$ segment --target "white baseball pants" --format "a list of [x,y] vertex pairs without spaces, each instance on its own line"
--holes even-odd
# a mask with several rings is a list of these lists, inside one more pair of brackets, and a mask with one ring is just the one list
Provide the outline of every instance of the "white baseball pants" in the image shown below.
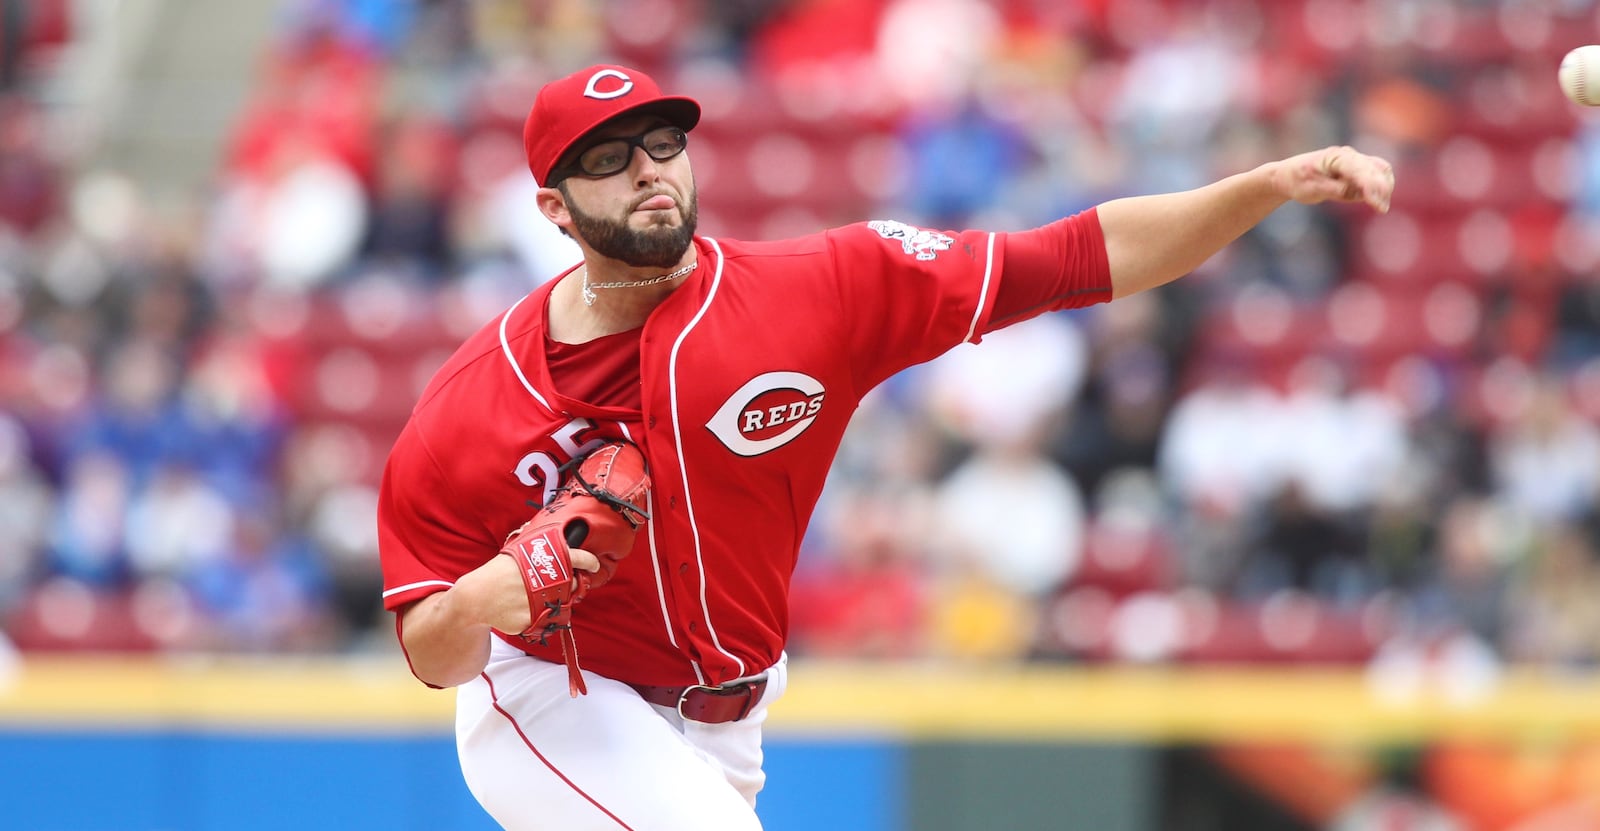
[[495,637],[490,661],[481,677],[457,688],[456,736],[461,768],[470,791],[496,821],[509,831],[542,829],[632,831],[759,831],[760,825],[753,807],[764,780],[761,738],[769,705],[782,695],[787,685],[786,658],[771,668],[764,697],[744,720],[720,724],[687,723],[673,710],[647,703],[628,685],[585,671],[588,695],[570,698],[565,666],[530,657]]

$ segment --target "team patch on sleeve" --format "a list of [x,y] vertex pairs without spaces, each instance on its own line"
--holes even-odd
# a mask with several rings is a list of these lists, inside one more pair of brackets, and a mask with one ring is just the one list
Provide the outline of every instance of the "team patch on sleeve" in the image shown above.
[[934,260],[939,252],[947,250],[954,244],[954,238],[943,233],[923,229],[893,220],[875,220],[867,223],[868,227],[887,240],[899,241],[905,254],[914,256],[916,260],[927,261]]

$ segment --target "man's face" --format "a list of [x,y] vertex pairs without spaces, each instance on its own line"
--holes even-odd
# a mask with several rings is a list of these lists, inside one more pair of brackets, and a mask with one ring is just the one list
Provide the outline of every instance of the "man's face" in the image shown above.
[[[678,264],[691,242],[697,223],[697,197],[686,152],[661,161],[652,158],[640,147],[628,147],[630,157],[622,171],[596,179],[576,174],[558,184],[572,220],[572,232],[602,256],[640,267],[668,268]],[[655,116],[635,116],[603,125],[578,146],[579,153],[609,138],[639,136],[667,123]]]

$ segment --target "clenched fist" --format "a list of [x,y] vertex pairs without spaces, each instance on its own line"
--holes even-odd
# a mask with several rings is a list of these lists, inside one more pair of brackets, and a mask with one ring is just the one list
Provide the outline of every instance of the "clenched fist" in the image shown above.
[[1395,184],[1393,165],[1384,159],[1362,153],[1348,146],[1336,146],[1297,155],[1284,160],[1272,171],[1272,183],[1285,198],[1305,204],[1314,204],[1326,201],[1364,202],[1380,213],[1388,211]]

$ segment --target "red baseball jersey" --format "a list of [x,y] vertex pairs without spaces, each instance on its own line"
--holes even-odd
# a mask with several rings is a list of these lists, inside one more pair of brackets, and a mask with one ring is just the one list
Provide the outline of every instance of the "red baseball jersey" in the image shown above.
[[[761,671],[778,660],[787,636],[788,587],[806,526],[852,414],[867,391],[903,368],[926,361],[987,330],[1002,267],[1006,235],[977,231],[945,233],[877,220],[786,241],[759,243],[695,238],[699,267],[653,312],[639,334],[643,410],[592,406],[553,389],[546,359],[546,305],[555,280],[542,285],[469,339],[433,379],[392,451],[383,480],[378,520],[387,609],[395,610],[440,589],[495,556],[502,542],[555,491],[560,466],[605,439],[628,438],[645,450],[653,483],[649,521],[611,582],[590,594],[574,611],[573,629],[584,668],[625,682],[651,684],[719,683]],[[1096,286],[1062,305],[1081,305],[1110,297],[1102,253],[1098,272],[1083,278]],[[560,650],[511,640],[538,657],[560,662]]]

